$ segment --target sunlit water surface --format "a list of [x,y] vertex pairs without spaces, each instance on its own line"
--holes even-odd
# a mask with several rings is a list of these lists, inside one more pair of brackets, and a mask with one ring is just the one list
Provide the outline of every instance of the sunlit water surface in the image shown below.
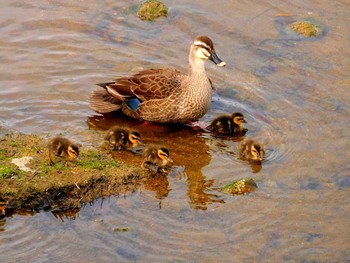
[[[45,138],[60,133],[88,146],[100,143],[106,129],[120,122],[141,131],[146,141],[167,145],[176,163],[168,176],[151,178],[135,194],[96,200],[75,213],[61,214],[47,212],[31,215],[15,215],[0,221],[0,248],[1,262],[111,262],[135,261],[216,262],[314,262],[342,262],[350,260],[350,207],[349,140],[350,136],[349,107],[350,67],[349,2],[344,0],[326,1],[223,1],[162,1],[170,7],[169,17],[153,23],[140,21],[134,14],[137,1],[24,1],[3,0],[0,12],[0,82],[0,125],[7,130],[39,134]],[[216,89],[211,110],[200,121],[208,122],[217,115],[226,112],[241,112],[246,116],[248,132],[245,137],[255,138],[264,144],[267,154],[261,170],[255,170],[237,157],[238,141],[219,138],[184,127],[145,126],[118,116],[108,119],[94,113],[88,106],[87,99],[95,84],[145,68],[170,66],[186,72],[189,47],[194,37],[201,34],[210,36],[214,41],[217,53],[228,65],[221,69],[208,61],[207,71]],[[253,177],[259,186],[256,192],[242,196],[230,196],[219,193],[218,188],[236,179]],[[304,19],[315,22],[322,27],[323,33],[318,38],[306,39],[291,33],[287,24]]]

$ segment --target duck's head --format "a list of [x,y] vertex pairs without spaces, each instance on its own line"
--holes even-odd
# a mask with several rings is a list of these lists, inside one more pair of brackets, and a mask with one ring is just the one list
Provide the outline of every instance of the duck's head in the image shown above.
[[68,145],[67,149],[67,153],[70,160],[72,160],[76,159],[79,155],[79,147],[77,145],[73,144],[72,145]]
[[226,63],[219,58],[216,53],[214,47],[212,40],[209,37],[205,36],[200,36],[196,37],[192,45],[193,50],[195,57],[200,59],[202,60],[206,60],[208,59],[215,63],[218,66],[222,67],[226,65]]
[[246,123],[246,121],[243,114],[242,114],[238,112],[236,113],[234,113],[232,114],[232,118],[233,122],[241,127],[242,127],[243,123]]
[[160,147],[157,151],[157,155],[158,157],[165,165],[169,163],[172,163],[173,161],[170,156],[170,154],[168,149],[164,147]]
[[261,161],[263,160],[263,156],[264,152],[262,146],[260,144],[256,143],[255,143],[251,145],[251,156],[253,157],[252,159],[257,161]]
[[128,136],[128,138],[133,147],[135,147],[140,143],[141,137],[140,133],[136,131],[131,131]]

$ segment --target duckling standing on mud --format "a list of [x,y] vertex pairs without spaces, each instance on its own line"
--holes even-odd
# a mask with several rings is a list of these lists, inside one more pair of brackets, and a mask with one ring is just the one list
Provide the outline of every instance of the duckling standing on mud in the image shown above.
[[120,150],[123,149],[131,149],[137,147],[140,142],[141,138],[141,136],[139,132],[130,130],[124,128],[116,127],[112,127],[108,132],[106,137],[105,138],[108,142],[110,144],[114,146],[114,149]]
[[243,142],[242,143],[240,147],[240,156],[242,159],[254,162],[260,162],[263,160],[265,152],[264,151],[262,145],[257,142],[254,140],[250,139]]
[[53,165],[54,164],[53,159],[54,161],[55,156],[60,156],[64,158],[65,160],[65,165],[68,166],[68,161],[72,161],[78,157],[79,155],[79,147],[75,144],[69,140],[63,137],[56,137],[52,139],[51,139],[48,144],[49,154],[49,165]]
[[248,130],[247,129],[243,127],[243,123],[247,123],[246,122],[242,113],[237,112],[230,115],[222,115],[215,118],[207,128],[207,129],[211,131],[217,135],[223,135],[240,136],[244,136],[245,134]]
[[141,165],[142,169],[146,169],[145,165],[146,163],[153,164],[157,166],[158,166],[157,172],[165,172],[167,166],[170,166],[173,161],[170,157],[169,151],[168,149],[164,147],[152,146],[148,146],[144,151],[143,156],[144,154],[144,159]]

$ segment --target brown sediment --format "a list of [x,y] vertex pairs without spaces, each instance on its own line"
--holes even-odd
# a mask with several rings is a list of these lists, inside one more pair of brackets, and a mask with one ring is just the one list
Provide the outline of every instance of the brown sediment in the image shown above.
[[[79,208],[84,204],[91,202],[100,197],[130,193],[136,190],[147,175],[140,167],[141,157],[129,152],[117,155],[117,160],[110,154],[110,150],[103,145],[99,147],[91,149],[81,148],[80,160],[73,161],[69,167],[64,166],[65,160],[58,158],[53,166],[48,166],[48,153],[45,140],[35,135],[27,135],[16,133],[11,133],[1,137],[0,143],[0,217],[17,210],[34,211],[58,209],[62,210]],[[32,157],[31,162],[27,166],[31,171],[24,172],[11,162],[14,158],[21,158],[27,156]],[[127,162],[128,158],[133,161]]]

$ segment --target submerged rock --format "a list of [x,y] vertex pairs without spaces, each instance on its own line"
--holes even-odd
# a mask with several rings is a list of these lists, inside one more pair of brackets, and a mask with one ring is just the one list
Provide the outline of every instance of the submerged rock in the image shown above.
[[222,187],[220,191],[227,194],[238,195],[244,194],[256,191],[257,185],[253,178],[245,178],[236,181],[223,187]]
[[315,37],[321,34],[321,28],[313,23],[306,21],[298,21],[291,24],[290,23],[290,28],[297,33],[306,37]]
[[164,16],[166,17],[168,13],[168,9],[164,4],[157,0],[148,0],[142,4],[139,8],[137,12],[138,17],[142,20],[154,21],[157,18]]

